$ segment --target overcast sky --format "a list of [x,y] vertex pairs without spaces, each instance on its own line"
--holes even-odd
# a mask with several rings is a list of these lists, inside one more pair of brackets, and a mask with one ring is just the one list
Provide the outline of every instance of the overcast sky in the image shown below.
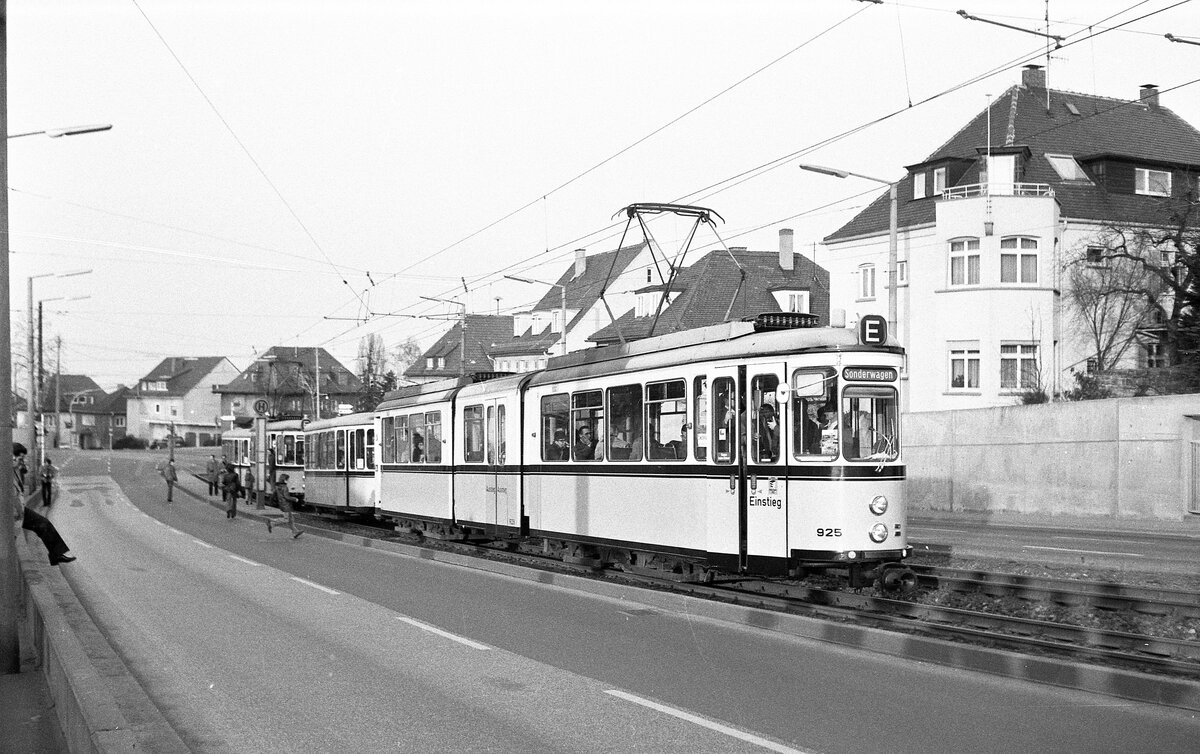
[[[554,280],[578,247],[595,254],[615,247],[621,231],[612,214],[632,202],[682,202],[711,207],[726,219],[718,229],[727,244],[773,250],[781,227],[795,228],[797,247],[806,252],[878,193],[874,184],[804,173],[795,164],[810,161],[890,179],[929,154],[1019,78],[1022,64],[1046,62],[1043,37],[959,17],[957,10],[1030,30],[1045,29],[1046,0],[919,0],[879,4],[849,0],[722,2],[416,1],[8,0],[8,133],[90,123],[112,123],[110,132],[57,139],[33,136],[8,141],[14,344],[23,363],[27,277],[92,269],[88,276],[35,279],[34,300],[88,295],[79,301],[45,301],[47,344],[61,334],[63,371],[90,375],[107,389],[135,382],[166,355],[227,355],[240,368],[271,345],[324,346],[351,368],[360,337],[378,332],[390,348],[411,335],[427,346],[449,325],[445,320],[374,314],[442,315],[458,309],[418,297],[459,297],[473,313],[526,309],[544,289],[501,279],[504,273]],[[1049,60],[1050,87],[1131,100],[1145,82],[1160,86],[1162,104],[1200,127],[1200,46],[1169,42],[1164,33],[1200,40],[1200,4],[1167,0],[1050,0],[1050,32],[1067,38]],[[672,252],[688,224],[667,219],[656,224],[658,239]]]

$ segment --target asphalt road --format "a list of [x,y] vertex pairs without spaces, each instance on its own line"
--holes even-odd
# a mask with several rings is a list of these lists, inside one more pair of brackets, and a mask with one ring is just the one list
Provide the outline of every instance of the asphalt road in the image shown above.
[[1200,724],[1190,713],[889,658],[463,568],[286,533],[243,519],[228,522],[218,510],[184,495],[165,505],[162,482],[152,470],[164,453],[56,452],[65,490],[52,515],[80,561],[68,566],[71,582],[175,729],[194,750],[206,752],[480,751],[521,752],[1070,752],[1193,751]]

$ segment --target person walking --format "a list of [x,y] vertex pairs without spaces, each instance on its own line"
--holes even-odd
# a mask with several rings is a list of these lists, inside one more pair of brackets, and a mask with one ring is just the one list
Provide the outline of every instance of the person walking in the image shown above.
[[166,465],[162,470],[162,474],[167,486],[167,503],[173,502],[173,490],[175,485],[178,481],[178,476],[174,460],[170,459]]
[[[292,539],[298,538],[304,531],[297,529],[294,520],[294,505],[296,498],[289,492],[287,483],[288,474],[280,474],[274,488],[274,495],[275,501],[280,510],[285,513],[288,527],[292,530]],[[273,530],[273,525],[271,519],[267,517],[266,521],[269,534]]]
[[[23,501],[24,496],[15,494],[13,498],[14,506],[14,521],[20,518],[23,529],[34,532],[42,541],[48,552],[50,565],[57,565],[73,562],[76,558],[68,554],[70,550],[61,536],[49,519],[28,508]],[[14,457],[23,456],[25,451],[23,446],[14,445]],[[14,492],[18,481],[14,476]]]
[[245,498],[248,505],[255,504],[257,507],[257,493],[255,489],[255,479],[252,468],[247,468],[244,479]]
[[233,466],[226,463],[221,479],[221,485],[223,500],[226,507],[226,519],[232,519],[236,518],[237,510],[237,501],[239,493],[239,478]]
[[206,477],[208,484],[208,495],[213,497],[216,493],[218,488],[219,465],[215,455],[210,455],[210,459],[206,463]]
[[49,508],[53,501],[53,497],[54,481],[58,472],[57,468],[53,466],[50,458],[46,457],[43,464],[39,470],[39,476],[41,487],[41,495],[43,507]]

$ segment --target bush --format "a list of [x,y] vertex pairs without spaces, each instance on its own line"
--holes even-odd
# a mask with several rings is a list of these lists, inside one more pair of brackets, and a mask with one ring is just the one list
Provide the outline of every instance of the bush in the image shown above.
[[144,449],[148,446],[145,441],[135,436],[128,435],[118,439],[113,442],[113,449]]
[[1108,398],[1112,396],[1112,391],[1103,384],[1097,375],[1072,371],[1073,376],[1076,383],[1076,387],[1063,393],[1062,397],[1069,401],[1078,401]]

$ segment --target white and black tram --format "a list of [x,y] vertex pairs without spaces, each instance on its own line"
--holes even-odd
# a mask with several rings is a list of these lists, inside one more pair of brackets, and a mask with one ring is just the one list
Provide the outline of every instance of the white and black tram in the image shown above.
[[432,534],[532,537],[567,558],[703,578],[714,572],[778,574],[831,567],[846,568],[854,585],[880,577],[895,584],[912,580],[901,564],[908,554],[899,412],[904,351],[886,336],[886,322],[865,316],[857,330],[812,327],[812,315],[772,314],[552,359],[546,370],[479,382],[462,379],[407,388],[392,394],[375,411],[379,447],[377,516]]
[[349,515],[361,514],[373,515],[378,498],[376,469],[375,412],[363,412],[310,422],[305,428],[304,446],[305,450],[304,464],[305,504],[312,507]]

